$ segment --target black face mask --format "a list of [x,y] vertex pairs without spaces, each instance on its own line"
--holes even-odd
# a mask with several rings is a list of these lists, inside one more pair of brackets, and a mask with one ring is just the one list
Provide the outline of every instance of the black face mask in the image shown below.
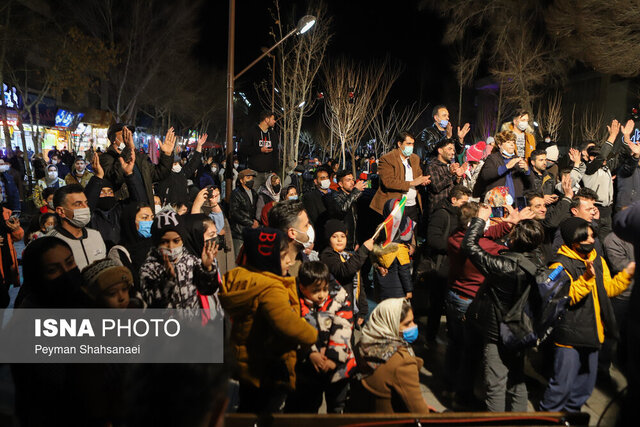
[[111,196],[112,197],[101,197],[98,199],[97,206],[96,204],[97,209],[104,211],[108,211],[110,210],[116,205],[117,201],[115,197]]
[[251,180],[244,183],[246,184],[244,184],[247,188],[252,189],[254,185],[254,181],[253,179]]
[[279,193],[281,189],[281,185],[280,184],[276,184],[278,185],[273,186],[274,193]]
[[81,293],[81,287],[83,283],[81,272],[77,266],[76,268],[64,273],[57,278],[44,283],[43,293],[45,294],[41,296],[47,299],[46,303],[51,303],[53,308],[59,308],[74,307],[80,299]]
[[582,244],[582,243],[578,245],[577,252],[586,255],[590,254],[591,252],[594,248],[594,244]]

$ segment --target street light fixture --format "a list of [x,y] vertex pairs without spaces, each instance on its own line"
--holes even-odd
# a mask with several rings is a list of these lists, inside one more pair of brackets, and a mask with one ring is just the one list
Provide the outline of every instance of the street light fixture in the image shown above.
[[316,18],[311,15],[303,16],[298,22],[297,26],[269,49],[263,51],[263,53],[240,72],[234,75],[235,47],[235,0],[229,0],[229,25],[228,48],[227,75],[227,91],[226,104],[227,112],[226,153],[226,163],[227,167],[225,171],[226,189],[226,200],[228,201],[230,196],[232,183],[232,175],[231,166],[233,163],[233,153],[234,149],[233,134],[233,97],[235,80],[237,79],[291,36],[295,34],[304,34],[316,24]]

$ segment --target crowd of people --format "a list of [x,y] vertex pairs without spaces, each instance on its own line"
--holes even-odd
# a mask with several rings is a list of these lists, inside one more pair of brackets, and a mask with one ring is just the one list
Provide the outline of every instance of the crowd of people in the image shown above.
[[[528,348],[512,348],[503,338],[504,318],[526,289],[536,285],[536,273],[561,266],[570,278],[565,289],[568,307],[548,338],[536,350],[547,355],[546,390],[534,409],[546,411],[579,411],[614,362],[624,371],[624,339],[635,270],[633,236],[639,235],[640,145],[631,141],[634,123],[610,122],[607,141],[587,141],[560,157],[558,145],[547,136],[538,140],[533,134],[528,111],[518,111],[496,136],[477,142],[468,141],[470,125],[453,129],[445,105],[433,108],[433,124],[416,137],[407,131],[394,136],[393,149],[381,156],[351,153],[344,164],[334,159],[303,158],[289,174],[282,177],[275,115],[266,111],[243,137],[234,159],[202,150],[208,135],[201,136],[193,150],[178,151],[172,127],[161,142],[156,164],[133,144],[133,127],[116,123],[108,129],[109,147],[103,152],[74,153],[53,151],[32,156],[34,213],[28,221],[24,163],[19,156],[0,162],[3,220],[0,232],[2,307],[9,305],[9,286],[20,287],[13,305],[18,308],[203,308],[224,314],[227,329],[225,373],[183,371],[184,378],[201,377],[194,382],[229,398],[229,411],[317,413],[324,400],[327,412],[401,412],[426,413],[432,410],[421,392],[420,373],[424,361],[415,354],[436,351],[446,315],[446,366],[441,375],[449,406],[457,410],[526,411],[529,403],[523,367]],[[175,405],[139,404],[141,397],[122,393],[131,378],[143,378],[154,369],[137,366],[129,376],[120,369],[13,365],[17,417],[26,425],[38,425],[53,414],[95,422],[145,418],[139,413],[128,416],[124,400],[159,419]],[[25,241],[20,278],[15,241]],[[227,374],[237,386],[221,392]],[[225,180],[232,180],[232,194],[226,195]],[[477,395],[476,379],[482,383],[482,395]]]

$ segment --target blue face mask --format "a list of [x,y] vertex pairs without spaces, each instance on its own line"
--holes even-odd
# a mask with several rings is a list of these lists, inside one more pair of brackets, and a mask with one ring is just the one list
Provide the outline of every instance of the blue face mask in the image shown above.
[[449,121],[444,119],[439,122],[439,123],[442,128],[446,128],[448,126],[449,122]]
[[402,152],[405,157],[410,157],[413,152],[413,146],[406,146],[402,151]]
[[293,196],[289,196],[288,199],[291,200],[298,200],[298,195],[291,195]]
[[403,339],[408,343],[413,343],[418,337],[418,329],[417,325],[414,326],[406,329],[402,332],[403,336]]
[[138,232],[142,237],[146,238],[150,238],[151,236],[151,228],[153,221],[149,220],[151,221],[140,221],[139,224],[138,228]]

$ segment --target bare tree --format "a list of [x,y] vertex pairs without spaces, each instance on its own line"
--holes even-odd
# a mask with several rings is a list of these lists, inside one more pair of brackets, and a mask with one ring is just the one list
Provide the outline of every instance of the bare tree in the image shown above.
[[597,106],[590,105],[582,111],[581,124],[581,135],[584,141],[592,141],[599,143],[605,139],[607,135],[607,124],[603,110]]
[[[273,93],[270,85],[257,86],[263,105],[271,105],[273,94],[278,126],[281,130],[282,158],[282,176],[286,176],[294,168],[298,158],[303,119],[312,113],[317,99],[313,90],[313,83],[324,59],[325,51],[331,37],[330,27],[331,19],[327,14],[326,5],[323,1],[314,2],[305,13],[316,17],[316,25],[305,34],[289,38],[276,49],[276,70],[270,69],[274,76],[275,89]],[[275,0],[272,15],[274,23],[271,34],[275,41],[279,41],[289,33],[296,25],[298,16],[285,16],[279,0]]]
[[374,150],[377,158],[394,148],[393,139],[399,131],[410,130],[428,107],[428,104],[422,107],[415,103],[399,109],[396,101],[386,113],[382,112],[375,117],[371,124],[370,131],[374,140]]
[[481,62],[487,36],[487,33],[472,42],[466,43],[461,39],[457,44],[456,54],[457,60],[453,67],[458,81],[459,89],[458,111],[457,118],[457,127],[461,126],[463,103],[462,105],[463,95],[463,88],[472,83],[476,75],[477,70]]
[[552,141],[557,141],[560,135],[560,131],[563,119],[562,116],[562,96],[558,91],[552,96],[548,97],[545,109],[538,114],[538,118],[540,125],[539,129],[544,131],[551,136]]
[[[387,59],[362,65],[345,58],[341,58],[326,64],[323,68],[324,83],[327,90],[324,119],[327,125],[340,142],[342,154],[342,164],[346,167],[346,152],[347,148],[353,156],[362,139],[375,117],[379,114],[383,107],[390,89],[400,74],[401,67]],[[352,161],[352,170],[355,176],[355,163]]]
[[313,130],[314,138],[317,144],[322,150],[323,154],[323,158],[337,159],[340,154],[340,150],[341,146],[335,139],[333,134],[323,121],[317,123]]

